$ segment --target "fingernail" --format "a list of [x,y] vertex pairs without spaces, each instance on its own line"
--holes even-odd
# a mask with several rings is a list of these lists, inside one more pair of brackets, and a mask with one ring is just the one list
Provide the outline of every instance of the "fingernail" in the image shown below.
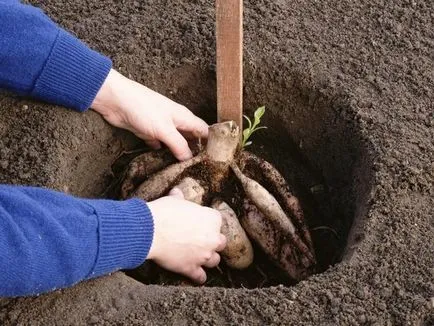
[[180,161],[184,161],[192,158],[193,156],[191,151],[190,151],[183,153],[179,158]]
[[175,187],[171,189],[169,193],[169,196],[173,196],[179,198],[184,199],[184,195],[182,191],[180,191],[182,190],[176,187]]

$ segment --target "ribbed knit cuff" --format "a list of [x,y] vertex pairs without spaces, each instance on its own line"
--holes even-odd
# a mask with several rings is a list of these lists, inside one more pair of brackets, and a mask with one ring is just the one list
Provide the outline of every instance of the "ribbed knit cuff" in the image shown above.
[[129,269],[137,267],[144,262],[149,252],[152,243],[154,231],[153,217],[147,205],[143,200],[137,199],[130,199],[125,201],[101,200],[89,200],[86,202],[94,208],[99,222],[98,230],[99,236],[98,252],[94,268],[89,277],[95,277],[122,269]]
[[89,108],[107,76],[112,66],[110,59],[92,50],[74,36],[63,30],[60,30],[51,52],[43,69],[30,95],[45,101],[74,109],[81,112]]

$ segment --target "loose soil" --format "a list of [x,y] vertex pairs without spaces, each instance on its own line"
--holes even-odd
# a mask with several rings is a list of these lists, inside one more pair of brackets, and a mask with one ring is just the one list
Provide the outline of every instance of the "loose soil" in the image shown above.
[[[269,108],[264,123],[272,127],[255,140],[256,144],[271,151],[268,160],[276,164],[290,179],[308,189],[316,185],[324,185],[323,224],[339,230],[339,235],[349,235],[341,262],[294,286],[282,285],[249,290],[218,287],[180,287],[144,285],[123,274],[119,273],[35,298],[0,299],[0,319],[4,325],[82,325],[93,324],[110,325],[273,324],[298,325],[432,325],[434,318],[434,94],[434,4],[431,0],[385,2],[381,0],[270,1],[248,0],[245,4],[245,109],[248,115],[261,104]],[[182,103],[210,122],[215,122],[215,83],[214,2],[207,0],[185,1],[80,1],[49,0],[33,2],[45,10],[60,24],[113,59],[115,67],[124,74]],[[0,180],[4,183],[39,185],[87,197],[99,197],[111,179],[110,166],[120,152],[143,146],[128,133],[111,128],[94,112],[81,114],[1,93],[0,98]],[[319,247],[333,247],[329,242]]]

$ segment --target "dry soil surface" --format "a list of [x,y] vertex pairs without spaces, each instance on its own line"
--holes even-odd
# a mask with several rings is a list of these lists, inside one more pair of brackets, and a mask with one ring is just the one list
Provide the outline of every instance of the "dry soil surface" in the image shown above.
[[[245,0],[245,79],[246,107],[265,104],[270,108],[270,120],[282,121],[291,136],[335,193],[332,199],[341,205],[344,215],[355,219],[344,261],[292,287],[281,286],[251,290],[240,289],[146,286],[120,273],[35,298],[0,299],[0,319],[2,325],[193,325],[243,324],[248,325],[434,325],[434,33],[434,2],[430,0],[362,0],[286,1]],[[123,73],[183,103],[210,121],[215,120],[215,81],[214,2],[209,0],[91,1],[46,0],[34,2],[60,24],[100,51],[111,57],[115,67]],[[133,144],[131,135],[111,128],[92,112],[80,114],[2,93],[0,97],[0,180],[5,183],[40,185],[83,196],[97,197],[108,181],[111,161],[124,147]]]

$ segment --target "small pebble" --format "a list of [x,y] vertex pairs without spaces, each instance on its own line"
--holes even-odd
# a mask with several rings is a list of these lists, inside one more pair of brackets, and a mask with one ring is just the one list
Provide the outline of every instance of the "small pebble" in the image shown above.
[[118,297],[116,298],[115,298],[113,303],[116,309],[120,310],[126,306],[127,304],[125,300],[126,299],[120,298],[122,297]]
[[366,296],[364,289],[358,289],[356,293],[356,295],[359,299],[364,300]]
[[295,300],[298,296],[298,294],[294,291],[291,290],[289,293],[289,298],[293,300]]
[[434,297],[432,297],[429,299],[429,303],[428,306],[430,309],[434,309]]
[[380,309],[381,311],[385,311],[387,307],[385,303],[383,302],[379,302],[377,306],[379,310]]
[[113,307],[109,309],[109,310],[105,312],[104,317],[105,319],[109,319],[107,320],[113,319],[113,317],[117,314],[117,310]]
[[359,315],[358,319],[359,323],[363,324],[366,323],[367,319],[365,315],[364,314],[360,314],[362,315]]
[[95,316],[91,316],[89,320],[89,324],[98,324],[99,322],[99,317],[94,315]]

